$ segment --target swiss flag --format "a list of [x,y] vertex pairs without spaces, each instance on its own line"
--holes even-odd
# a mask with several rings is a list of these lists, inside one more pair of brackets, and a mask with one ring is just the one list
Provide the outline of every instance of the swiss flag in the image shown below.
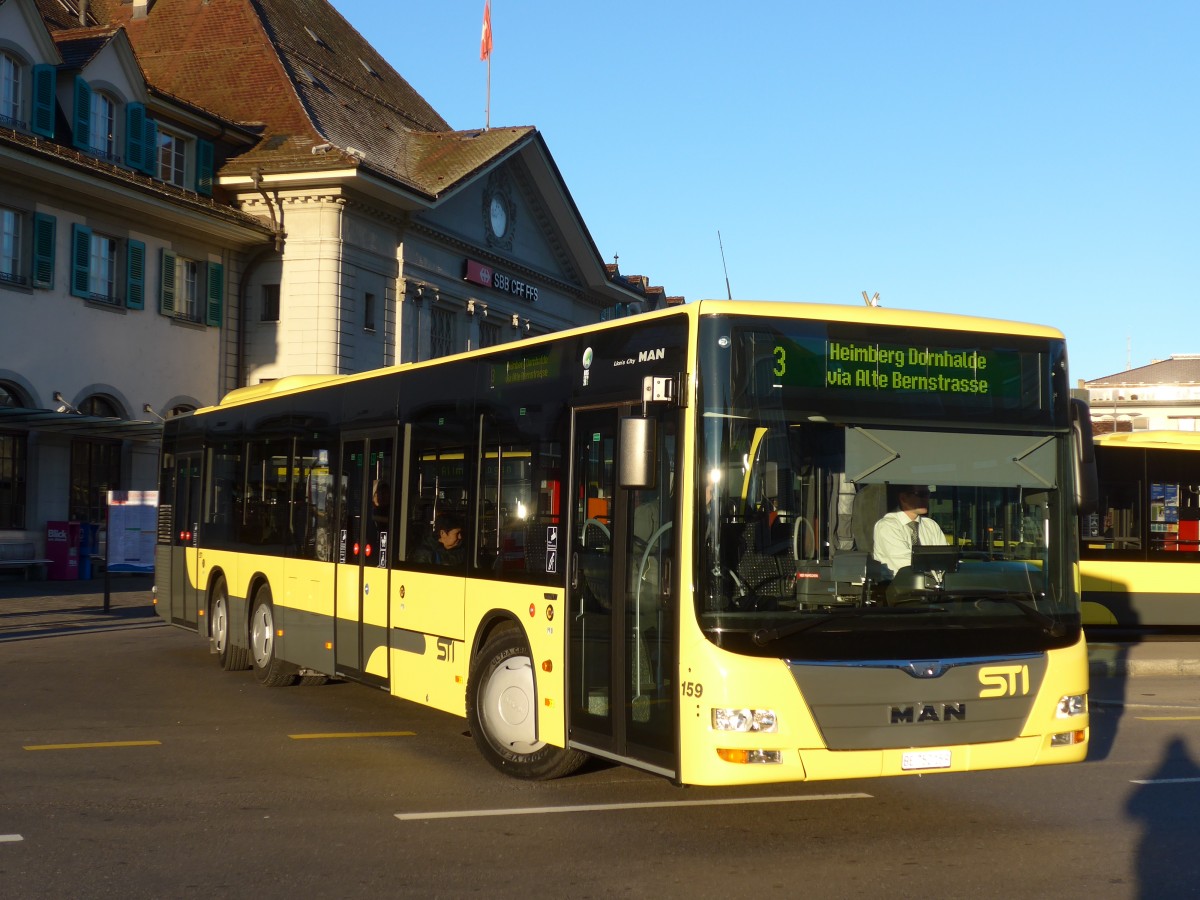
[[485,7],[482,26],[480,53],[480,60],[489,60],[493,47],[492,31],[490,11],[490,0],[485,0]]

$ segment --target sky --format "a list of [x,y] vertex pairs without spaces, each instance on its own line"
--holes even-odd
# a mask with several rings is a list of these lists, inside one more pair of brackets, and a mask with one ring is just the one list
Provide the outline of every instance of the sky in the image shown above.
[[[1192,0],[1148,0],[1144,3],[1066,0],[787,2],[492,0],[490,126],[535,126],[541,132],[602,258],[690,301],[727,295],[744,299],[863,304],[862,291],[879,295],[881,306],[997,317],[1055,326],[1067,336],[1072,383],[1100,378],[1177,354],[1200,354],[1200,4]],[[336,8],[455,129],[482,128],[489,114],[487,64],[479,59],[484,0],[332,0]]]

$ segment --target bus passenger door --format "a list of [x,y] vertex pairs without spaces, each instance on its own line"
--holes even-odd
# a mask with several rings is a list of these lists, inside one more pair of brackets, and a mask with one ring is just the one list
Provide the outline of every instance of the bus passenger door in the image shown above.
[[171,603],[169,622],[197,628],[198,612],[206,586],[200,583],[198,542],[201,512],[201,455],[199,451],[179,453],[175,456],[173,504],[174,510],[169,594]]
[[572,517],[569,568],[570,634],[570,739],[575,745],[617,758],[640,762],[666,774],[675,773],[675,599],[672,594],[675,540],[673,486],[676,410],[660,408],[649,413],[656,418],[658,474],[654,488],[634,491],[622,489],[617,444],[620,419],[640,412],[640,405],[576,411],[573,426],[573,482],[570,507]]
[[340,523],[336,535],[336,570],[335,663],[338,674],[371,684],[386,686],[389,674],[388,651],[388,578],[391,550],[392,487],[394,474],[394,438],[385,432],[344,439],[341,452],[341,473],[336,485]]

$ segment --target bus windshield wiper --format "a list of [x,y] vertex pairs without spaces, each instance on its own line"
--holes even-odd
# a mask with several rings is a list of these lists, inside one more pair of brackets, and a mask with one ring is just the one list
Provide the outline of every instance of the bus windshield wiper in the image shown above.
[[882,613],[886,615],[913,613],[946,612],[945,608],[933,606],[909,607],[855,607],[796,622],[781,627],[757,629],[752,635],[754,642],[760,646],[822,626],[836,620],[859,618],[872,613]]
[[942,595],[948,600],[970,601],[975,600],[987,601],[1012,605],[1028,618],[1039,625],[1048,636],[1061,637],[1067,632],[1063,622],[1042,612],[1021,597],[1000,589],[962,589],[942,591]]

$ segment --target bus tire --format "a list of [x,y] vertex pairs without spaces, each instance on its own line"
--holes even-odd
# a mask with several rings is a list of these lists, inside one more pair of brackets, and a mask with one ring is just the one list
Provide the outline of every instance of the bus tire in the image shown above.
[[233,644],[232,622],[227,584],[223,576],[217,578],[213,588],[210,614],[211,642],[221,667],[224,671],[242,671],[249,668],[249,657],[247,648]]
[[588,757],[580,751],[556,747],[536,739],[536,696],[533,664],[528,644],[522,632],[509,628],[492,635],[472,662],[467,687],[467,716],[473,740],[484,758],[498,770],[510,776],[532,780],[546,780],[565,776],[578,769]]
[[276,637],[272,598],[269,587],[264,585],[256,592],[250,624],[250,652],[252,665],[257,681],[266,686],[284,686],[294,684],[298,676],[298,669],[280,660],[276,654]]

